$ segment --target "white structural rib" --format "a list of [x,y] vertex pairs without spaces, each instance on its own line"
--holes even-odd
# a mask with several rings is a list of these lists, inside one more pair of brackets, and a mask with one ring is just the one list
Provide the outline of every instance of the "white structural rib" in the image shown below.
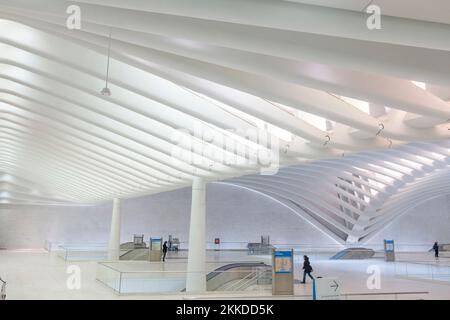
[[[275,198],[324,230],[333,238],[351,242],[364,240],[398,212],[385,213],[380,207],[396,208],[391,193],[436,172],[446,162],[440,158],[447,145],[425,144],[428,151],[405,144],[413,142],[446,141],[449,137],[450,99],[450,25],[442,18],[446,8],[420,19],[420,12],[382,17],[383,29],[374,31],[367,28],[364,6],[352,5],[346,9],[284,0],[192,0],[142,1],[94,0],[74,1],[52,0],[0,0],[0,170],[5,176],[24,180],[15,184],[0,182],[1,203],[94,203],[188,187],[196,176],[208,181],[227,180]],[[80,6],[81,29],[69,30],[67,8],[72,5]],[[111,57],[108,82],[112,96],[102,96],[108,51]],[[323,180],[320,198],[314,185],[318,179]],[[280,166],[279,174],[257,176],[265,170],[275,173]],[[396,12],[390,3],[385,12]],[[35,195],[27,185],[41,192]],[[398,5],[406,4],[407,0],[398,0]]]
[[320,230],[340,242],[349,244],[367,241],[394,219],[422,203],[433,198],[448,194],[450,167],[448,141],[434,144],[416,143],[404,145],[394,150],[356,153],[339,159],[317,161],[312,164],[282,168],[277,174],[269,176],[243,176],[222,182],[254,190],[295,207],[292,211],[314,225]]

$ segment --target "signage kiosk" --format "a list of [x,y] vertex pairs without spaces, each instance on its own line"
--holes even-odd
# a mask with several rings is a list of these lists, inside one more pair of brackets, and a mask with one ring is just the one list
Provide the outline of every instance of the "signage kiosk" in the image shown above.
[[314,280],[313,285],[313,300],[340,300],[341,294],[340,288],[341,286],[339,281],[335,278],[323,278],[319,277]]
[[395,253],[394,244],[394,240],[384,240],[384,246],[385,256],[385,260],[391,262],[395,261]]
[[272,276],[273,274],[272,283],[272,295],[294,295],[294,254],[292,249],[286,250],[277,249],[273,249],[272,260]]
[[150,238],[149,253],[149,257],[150,261],[161,261],[162,253],[162,238]]

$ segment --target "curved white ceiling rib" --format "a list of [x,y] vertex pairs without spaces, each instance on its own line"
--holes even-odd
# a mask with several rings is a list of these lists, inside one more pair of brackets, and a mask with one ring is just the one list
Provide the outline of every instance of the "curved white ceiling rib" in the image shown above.
[[[47,0],[0,0],[0,172],[23,182],[16,185],[0,181],[0,203],[95,203],[118,197],[130,197],[188,186],[194,176],[202,176],[211,181],[228,179],[278,198],[292,210],[300,205],[309,213],[303,215],[309,222],[318,220],[331,237],[351,241],[363,239],[374,232],[376,224],[390,215],[368,211],[367,199],[378,206],[390,198],[391,192],[437,168],[443,162],[434,154],[445,154],[446,146],[426,145],[428,151],[402,146],[410,142],[449,139],[450,99],[450,24],[383,16],[383,30],[371,31],[366,28],[366,16],[356,4],[350,5],[351,11],[328,7],[325,0],[318,6],[286,0],[197,0],[145,1],[91,0],[69,1]],[[266,168],[263,163],[250,161],[262,153],[269,153],[283,169],[275,176],[240,176],[257,173]],[[307,187],[319,177],[333,184],[322,187],[325,197],[306,205],[298,194],[314,195],[314,188]],[[73,3],[81,7],[81,30],[66,29],[67,7]],[[99,95],[105,80],[106,54],[111,30],[110,97]],[[213,137],[222,137],[244,152],[238,155],[220,140],[206,137],[205,131]],[[375,161],[370,153],[354,153],[377,149],[391,149]],[[272,144],[267,144],[260,138],[249,141],[248,132],[263,133]],[[24,186],[30,184],[43,190],[38,196]],[[188,144],[181,144],[175,138],[191,137]],[[316,159],[324,159],[304,167],[295,166]],[[427,89],[421,88],[411,80],[426,82]],[[339,185],[340,199],[335,199],[335,185]],[[421,152],[424,158],[416,158],[413,152]],[[442,21],[441,14],[430,21]],[[324,160],[343,156],[340,160]],[[389,6],[387,12],[396,12]]]
[[367,241],[397,217],[423,202],[448,193],[450,172],[448,141],[434,144],[416,143],[405,145],[391,151],[364,152],[353,154],[340,159],[318,161],[309,165],[284,167],[274,176],[243,176],[222,182],[258,191],[282,202],[289,202],[296,206],[295,212],[341,243],[355,243]]

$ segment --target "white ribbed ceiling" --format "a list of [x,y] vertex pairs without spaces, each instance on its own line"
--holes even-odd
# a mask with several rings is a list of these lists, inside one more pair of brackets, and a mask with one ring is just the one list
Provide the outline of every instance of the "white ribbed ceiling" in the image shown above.
[[308,165],[291,166],[283,168],[276,174],[268,176],[251,175],[234,178],[221,183],[248,189],[266,196],[288,208],[300,218],[310,223],[337,242],[342,244],[366,242],[394,220],[420,204],[437,197],[450,194],[450,141],[437,143],[413,143],[401,146],[395,149],[379,151],[361,152],[337,159],[316,161]]
[[[281,166],[295,165],[311,160],[338,157],[360,151],[395,148],[407,142],[444,140],[450,137],[450,24],[449,1],[426,1],[427,10],[420,10],[416,1],[378,1],[383,14],[381,30],[370,30],[365,26],[368,15],[363,12],[369,1],[320,1],[321,7],[303,3],[308,1],[258,0],[126,0],[77,1],[49,0],[0,0],[0,173],[16,186],[9,192],[3,191],[2,203],[44,201],[85,203],[105,201],[117,197],[130,197],[188,186],[195,175],[211,180],[219,180],[259,172],[261,165],[249,163],[228,163],[214,152],[205,153],[204,148],[219,152],[224,148],[219,142],[195,138],[192,146],[182,146],[184,156],[174,156],[173,150],[179,147],[174,139],[180,129],[193,134],[198,126],[227,137],[253,154],[265,148],[259,143],[249,143],[235,132],[241,130],[261,130],[279,139],[279,161]],[[73,3],[81,8],[81,30],[70,30],[66,27],[67,7]],[[110,97],[101,95],[100,91],[105,85],[106,62],[109,42],[111,57],[109,79]]]

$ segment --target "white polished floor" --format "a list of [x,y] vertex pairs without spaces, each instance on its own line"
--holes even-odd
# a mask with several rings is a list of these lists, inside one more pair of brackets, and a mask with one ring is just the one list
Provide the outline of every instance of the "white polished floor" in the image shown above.
[[[7,281],[7,299],[162,299],[225,298],[237,297],[242,298],[250,298],[267,297],[268,293],[248,293],[232,294],[208,293],[208,295],[168,294],[160,295],[118,295],[109,288],[96,280],[96,274],[97,262],[85,261],[77,262],[64,260],[43,250],[27,251],[16,251],[0,250],[0,276]],[[338,278],[342,284],[341,291],[345,293],[376,293],[399,292],[430,292],[426,295],[398,295],[398,299],[450,299],[450,282],[405,279],[395,275],[395,264],[385,262],[381,259],[373,259],[358,261],[339,261],[327,260],[318,256],[312,260],[315,276],[332,277]],[[239,261],[249,261],[253,260],[264,261],[270,264],[270,259],[266,257],[249,256],[244,252],[225,251],[221,252],[208,251],[208,262],[220,263],[224,264]],[[397,254],[398,260],[445,265],[450,265],[450,258],[442,257],[438,262],[428,253],[418,253],[416,254]],[[69,290],[66,284],[68,277],[67,268],[72,265],[80,266],[81,274],[81,287],[77,290]],[[366,268],[373,265],[378,266],[381,272],[381,285],[379,289],[371,290],[366,286],[369,275]],[[295,285],[295,293],[298,299],[305,299],[304,295],[311,295],[311,283]],[[352,299],[364,298],[373,299],[394,299],[394,295],[351,296]],[[184,263],[185,259],[182,253],[178,258],[174,256],[165,263]],[[296,268],[296,278],[300,279],[300,270],[298,262]]]

